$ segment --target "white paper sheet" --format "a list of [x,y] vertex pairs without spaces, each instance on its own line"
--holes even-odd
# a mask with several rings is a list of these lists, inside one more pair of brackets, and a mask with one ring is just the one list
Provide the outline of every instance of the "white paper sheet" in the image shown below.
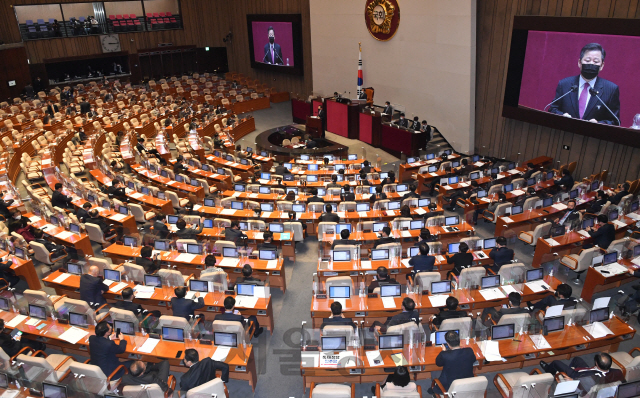
[[367,212],[363,211],[359,211],[361,212],[358,212],[359,217],[363,218],[367,217],[368,213],[367,215]]
[[563,312],[564,305],[555,305],[547,308],[545,312],[545,318],[550,318],[562,315],[562,310]]
[[513,292],[520,293],[511,285],[502,285],[501,287],[505,294],[508,295]]
[[533,341],[534,345],[537,349],[550,349],[552,348],[548,342],[544,337],[543,335],[530,335],[531,340]]
[[109,217],[109,218],[115,221],[121,221],[127,217],[127,215],[120,214],[116,214]]
[[595,300],[593,304],[592,310],[594,310],[602,308],[607,308],[609,304],[611,297],[600,297]]
[[617,263],[613,263],[603,266],[595,267],[596,270],[602,274],[602,271],[608,271],[609,273],[607,274],[603,274],[604,276],[609,277],[616,275],[623,274],[627,272],[628,268],[624,266],[619,264],[616,262]]
[[480,347],[482,352],[484,356],[487,361],[500,361],[503,359],[500,353],[499,348],[499,342],[497,341],[486,340],[481,342]]
[[568,394],[576,391],[581,381],[577,380],[570,380],[572,381],[568,381],[562,382],[557,384],[554,394],[556,396],[564,394]]
[[32,318],[25,322],[26,325],[31,326],[36,326],[40,321],[41,320],[36,318]]
[[142,193],[136,192],[129,195],[129,196],[135,199],[138,199],[144,196]]
[[385,212],[387,216],[395,216],[395,211],[393,210],[386,210],[386,212]]
[[501,217],[501,219],[506,223],[510,223],[514,221],[509,217]]
[[63,274],[57,277],[53,282],[56,283],[61,283],[69,277],[72,275],[68,273],[63,273]]
[[615,221],[611,222],[620,228],[622,228],[626,227],[627,224],[619,220],[613,220]]
[[75,327],[71,327],[59,336],[59,338],[68,342],[72,344],[77,344],[78,342],[89,334],[89,332],[85,330]]
[[33,217],[29,217],[29,220],[33,223],[37,222],[41,220],[41,218],[37,216],[31,216]]
[[416,208],[415,211],[416,214],[421,215],[426,214],[427,212],[427,211],[421,208]]
[[578,231],[579,234],[587,238],[591,237],[590,236],[590,234],[585,230],[582,230]]
[[[384,366],[384,363],[379,350],[374,350],[376,351],[366,351],[366,355],[369,363],[371,367],[380,366]],[[378,361],[378,363],[375,362]]]
[[335,213],[341,218],[345,218],[346,216],[346,212],[342,211],[339,211]]
[[220,214],[225,215],[235,215],[236,211],[235,209],[223,209],[220,213]]
[[408,238],[412,237],[411,232],[406,230],[405,231],[401,231],[401,237]]
[[560,211],[567,209],[567,206],[565,204],[561,203],[557,203],[551,206],[552,207]]
[[110,291],[116,293],[128,286],[128,284],[123,282],[121,282],[110,288]]
[[267,263],[266,268],[269,269],[276,269],[278,265],[278,260],[268,260]]
[[508,171],[508,173],[514,175],[514,174],[518,174],[519,172],[520,171],[516,169],[512,169]]
[[272,212],[262,212],[261,214],[261,218],[266,218],[270,217],[270,216]]
[[502,291],[498,288],[489,288],[491,289],[486,289],[480,290],[480,294],[485,298],[485,300],[491,301],[490,300],[502,299],[506,297]]
[[224,257],[220,262],[218,265],[218,266],[223,267],[236,267],[239,263],[239,259],[235,258],[228,257]]
[[437,261],[440,262],[444,262],[446,261],[445,257],[441,255],[437,255],[436,258]]
[[445,190],[449,190],[453,189],[452,186],[446,185],[444,186]]
[[185,253],[181,253],[175,260],[175,261],[180,262],[190,263],[192,261],[196,258],[196,255],[195,254]]
[[395,299],[392,297],[383,297],[382,300],[383,305],[385,309],[392,309],[397,307],[395,303]]
[[15,327],[29,317],[25,316],[26,315],[16,315],[15,317],[10,320],[11,321],[6,322],[6,326],[14,328]]
[[155,291],[137,291],[135,294],[135,298],[142,299],[149,299],[153,296],[154,292]]
[[518,196],[525,194],[525,192],[521,190],[517,189],[519,190],[515,190],[511,191],[512,194]]
[[75,235],[74,233],[67,231],[63,231],[55,235],[56,238],[63,239],[63,240]]
[[551,246],[556,246],[560,245],[559,243],[552,238],[548,238],[544,240]]
[[626,215],[626,216],[636,221],[640,221],[640,215],[635,213],[630,213]]
[[444,307],[446,303],[446,301],[449,296],[450,295],[431,295],[429,297],[432,307]]
[[320,353],[318,352],[313,352],[307,351],[301,353],[301,366],[307,368],[312,367],[316,368],[319,367]]
[[113,280],[108,279],[104,279],[103,282],[106,286],[110,286],[112,284],[116,282]]
[[410,258],[405,258],[407,259],[402,259],[401,262],[406,268],[410,268],[413,267],[409,264]]
[[236,296],[236,307],[249,308],[255,308],[256,305],[258,300],[258,297],[252,296]]
[[631,261],[634,264],[640,266],[640,257],[637,257]]
[[544,281],[540,280],[536,281],[530,282],[525,283],[534,293],[543,292],[541,291],[547,290],[542,286],[548,286]]
[[149,338],[137,349],[138,352],[147,353],[151,353],[155,348],[160,341],[159,339]]
[[591,324],[590,324],[583,327],[592,337],[596,338],[600,338],[604,337],[608,335],[614,335],[614,333],[606,326],[602,323],[600,322],[596,322]]
[[226,359],[230,351],[230,347],[224,347],[218,346],[215,351],[211,358],[216,361],[219,361],[224,362]]
[[361,260],[361,268],[364,269],[372,269],[372,263],[371,261]]

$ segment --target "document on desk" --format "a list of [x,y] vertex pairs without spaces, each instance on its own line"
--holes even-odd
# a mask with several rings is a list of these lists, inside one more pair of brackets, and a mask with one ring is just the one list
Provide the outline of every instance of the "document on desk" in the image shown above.
[[437,255],[436,258],[437,261],[440,262],[445,262],[446,260],[446,258],[445,257],[441,255]]
[[361,268],[364,269],[372,269],[372,262],[367,260],[361,260]]
[[220,213],[220,214],[225,215],[235,215],[236,211],[235,209],[223,209]]
[[269,269],[276,269],[278,265],[278,260],[268,260],[267,263],[266,268]]
[[485,340],[480,343],[480,347],[484,357],[488,361],[502,361],[503,359],[500,353],[499,348],[499,342],[497,341]]
[[444,186],[445,190],[449,190],[453,189],[451,186],[447,185]]
[[382,358],[379,350],[374,350],[376,351],[366,351],[366,356],[369,363],[371,367],[382,366],[384,366],[384,362]]
[[386,215],[389,216],[395,216],[395,211],[393,210],[386,210]]
[[197,204],[193,206],[193,210],[196,211],[197,211],[201,208],[204,207],[198,204]]
[[521,190],[518,189],[516,190],[511,191],[512,195],[520,196],[521,195],[525,194],[525,192]]
[[116,282],[113,280],[108,279],[104,279],[103,282],[106,286],[110,286],[112,284]]
[[530,337],[534,345],[537,349],[550,349],[552,348],[548,342],[543,335],[530,335]]
[[408,363],[402,353],[397,353],[390,356],[396,366],[406,366]]
[[634,264],[640,266],[640,256],[630,261]]
[[190,291],[186,293],[185,298],[189,300],[193,300],[197,292],[195,291]]
[[434,172],[431,172],[428,174],[432,177],[438,177],[438,174]]
[[32,326],[36,326],[40,321],[41,320],[36,318],[32,318],[25,322],[25,325]]
[[121,282],[117,284],[109,289],[112,292],[117,293],[121,290],[128,286],[128,284],[123,282]]
[[78,342],[89,334],[89,332],[85,330],[75,327],[71,327],[59,336],[59,338],[68,342],[72,344],[77,344]]
[[255,232],[253,236],[253,239],[258,240],[263,240],[264,238],[264,232]]
[[557,241],[552,238],[548,238],[544,240],[551,246],[556,246],[560,245]]
[[502,291],[498,288],[489,288],[491,289],[486,289],[480,290],[480,294],[488,301],[500,299],[502,299],[506,297]]
[[306,351],[301,353],[301,366],[304,367],[313,367],[315,368],[319,367],[320,357],[320,353],[318,352]]
[[502,285],[501,287],[505,294],[508,295],[513,292],[518,293],[520,293],[512,286],[514,285]]
[[487,198],[480,198],[481,201],[486,202],[490,202],[491,200]]
[[383,297],[382,300],[383,305],[385,309],[393,309],[397,307],[395,301],[394,297]]
[[469,183],[468,183],[463,182],[459,183],[460,187],[467,187],[471,184]]
[[181,253],[175,260],[175,261],[180,262],[189,263],[193,261],[196,257],[196,255],[195,254],[185,253]]
[[55,279],[52,281],[55,283],[61,283],[69,277],[72,275],[68,273],[63,273]]
[[567,206],[565,204],[561,203],[557,203],[551,206],[552,207],[557,210],[561,211],[567,209]]
[[237,258],[225,257],[224,256],[218,265],[218,266],[223,267],[237,267],[237,264],[238,266],[240,260]]
[[[20,390],[12,389],[7,389],[9,390],[5,390],[0,397],[1,398],[13,398],[17,397],[20,393]],[[26,397],[29,398],[31,397]]]
[[446,301],[449,296],[450,295],[431,295],[429,297],[432,307],[444,307],[446,303]]
[[608,335],[615,335],[607,326],[600,322],[596,322],[582,327],[593,337],[596,338],[600,338],[604,337]]
[[255,308],[256,305],[258,300],[258,297],[252,296],[236,296],[236,304],[234,304],[238,307],[247,308]]
[[115,221],[121,221],[127,217],[129,216],[121,214],[120,214],[116,214],[109,217],[109,218]]
[[556,317],[562,315],[562,310],[563,312],[564,305],[555,305],[547,308],[545,312],[545,318],[549,318]]
[[143,194],[139,192],[135,192],[135,193],[130,194],[130,198],[131,197],[135,199],[138,199],[144,196]]
[[261,218],[266,218],[270,217],[270,216],[272,212],[262,212],[261,214]]
[[405,258],[407,259],[402,259],[401,262],[406,268],[411,268],[413,267],[409,264],[410,258]]
[[31,216],[33,217],[29,217],[29,220],[33,223],[40,221],[42,219],[38,216]]
[[[628,270],[628,268],[618,263],[612,263],[610,264],[602,266],[596,267],[594,268],[603,275],[607,277],[611,277],[612,276],[626,273]],[[607,274],[602,274],[602,271],[606,271],[609,273]]]
[[153,338],[149,338],[136,350],[139,352],[146,353],[150,353],[153,351],[160,341],[161,340]]
[[570,380],[572,381],[568,381],[562,382],[557,384],[554,394],[554,396],[558,396],[575,392],[581,382],[578,380]]
[[346,212],[342,211],[339,211],[335,213],[341,218],[341,219],[346,217]]
[[6,322],[6,326],[14,328],[15,327],[26,319],[27,319],[27,316],[23,315],[16,315],[15,317],[10,320],[11,321]]
[[627,224],[619,220],[613,220],[615,221],[611,222],[620,228],[624,228],[628,225]]
[[585,230],[582,230],[578,231],[578,233],[586,238],[589,238],[590,236],[590,234]]
[[412,236],[410,231],[406,230],[402,231],[401,232],[401,237],[407,238],[411,238]]
[[527,282],[526,285],[528,287],[535,293],[538,293],[547,290],[548,286],[543,280],[536,280],[538,281]]
[[139,290],[135,292],[135,298],[142,299],[150,299],[153,295],[155,291],[156,290],[146,291],[141,291]]
[[[177,182],[175,181],[170,181],[165,184],[171,186],[173,185]],[[156,178],[153,176],[151,176],[151,178]]]
[[237,197],[241,195],[241,192],[236,192],[238,191],[234,192],[231,196],[232,197]]
[[628,213],[630,214],[626,214],[626,216],[636,221],[640,221],[640,215],[635,213]]
[[514,221],[509,217],[501,217],[502,220],[506,223],[511,223]]
[[359,217],[364,218],[368,216],[367,212],[363,211],[359,211],[358,213]]
[[422,215],[427,213],[427,211],[421,208],[417,208],[416,207],[415,212],[418,215]]

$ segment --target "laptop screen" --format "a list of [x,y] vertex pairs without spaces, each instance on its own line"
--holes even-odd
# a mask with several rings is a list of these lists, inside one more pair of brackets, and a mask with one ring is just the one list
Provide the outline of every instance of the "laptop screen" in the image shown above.
[[423,221],[425,220],[413,220],[411,221],[410,222],[410,229],[413,230],[418,230],[423,228],[425,222]]
[[539,269],[534,269],[526,271],[526,279],[528,282],[543,279],[543,272],[544,272],[542,268],[537,268]]
[[121,275],[120,271],[114,270],[104,269],[104,279],[107,280],[112,280],[120,283],[120,279]]
[[82,275],[82,268],[80,264],[70,262],[70,263],[67,264],[67,271],[68,273],[78,275]]
[[84,327],[88,325],[87,315],[78,313],[70,312],[69,315],[69,324],[73,326],[77,326]]
[[432,282],[431,285],[431,294],[450,293],[451,291],[451,282],[449,281],[439,281],[437,282]]
[[237,294],[240,295],[250,296],[254,296],[254,289],[255,285],[251,284],[245,284],[239,283],[235,286],[237,286]]
[[543,327],[547,326],[546,327],[548,332],[550,332],[564,329],[564,316],[556,316],[558,317],[553,317],[544,319]]
[[401,295],[401,286],[398,284],[381,284],[380,287],[380,297],[400,297]]
[[144,284],[147,286],[162,287],[162,281],[160,276],[146,274],[144,277]]
[[403,333],[398,335],[381,335],[379,338],[379,349],[400,349],[404,347],[403,338]]
[[259,259],[262,260],[275,260],[277,257],[277,250],[259,250]]
[[425,207],[430,205],[431,201],[431,199],[429,198],[423,198],[418,200],[418,207]]
[[346,336],[334,336],[330,337],[323,337],[321,342],[322,346],[322,351],[341,351],[346,350]]
[[640,381],[636,381],[628,383],[618,385],[617,398],[632,398],[640,396]]
[[46,315],[46,311],[45,307],[31,304],[30,303],[28,307],[29,311],[29,316],[31,317],[40,319],[45,320],[47,319]]
[[174,341],[179,342],[183,342],[184,340],[184,330],[180,328],[176,328],[163,326],[162,329],[162,340]]
[[214,345],[217,346],[233,347],[237,347],[237,334],[233,333],[219,332],[214,332]]
[[231,247],[223,247],[223,257],[230,257],[237,258],[238,256],[237,248]]
[[167,223],[170,224],[176,224],[179,219],[179,216],[169,215],[167,217]]
[[350,234],[352,231],[352,225],[348,223],[338,223],[336,226],[336,234],[340,234],[342,230],[348,230]]
[[365,212],[370,210],[370,204],[368,203],[357,203],[356,205],[356,209],[358,212],[365,211]]
[[491,249],[495,247],[496,243],[496,239],[494,238],[487,238],[489,239],[484,239],[483,244],[483,248],[486,249]]
[[163,251],[167,250],[167,242],[165,241],[161,241],[157,240],[155,241],[154,242],[154,249],[157,250]]
[[208,281],[198,280],[190,280],[189,283],[189,289],[190,291],[201,292],[205,293],[208,292]]
[[135,335],[135,330],[134,325],[132,322],[124,321],[114,320],[114,329],[120,329],[121,333],[125,334],[126,335]]
[[350,261],[350,251],[348,250],[334,250],[333,253],[333,261]]
[[435,337],[435,344],[437,345],[441,345],[446,344],[445,336],[447,332],[452,331],[458,334],[459,336],[459,330],[449,330],[447,331],[437,331]]
[[459,224],[459,216],[453,216],[449,217],[446,217],[445,220],[445,225],[448,226],[455,225]]
[[128,236],[124,236],[124,242],[123,242],[125,246],[137,246],[137,238],[135,237]]
[[509,338],[513,338],[515,334],[515,324],[507,324],[505,325],[493,325],[491,331],[492,340],[496,340]]
[[46,382],[42,382],[42,390],[43,398],[68,398],[66,386],[54,384]]
[[350,296],[350,287],[348,286],[330,286],[329,289],[329,298],[349,298]]
[[482,277],[481,282],[481,286],[483,289],[486,288],[490,288],[498,286],[500,286],[500,275],[492,275],[490,276]]
[[450,243],[448,246],[448,253],[454,254],[459,252],[460,241],[456,243]]

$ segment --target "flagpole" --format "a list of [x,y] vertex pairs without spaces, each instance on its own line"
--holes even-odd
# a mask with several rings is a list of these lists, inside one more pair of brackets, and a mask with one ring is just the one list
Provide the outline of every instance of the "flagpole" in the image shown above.
[[359,42],[359,55],[358,68],[357,89],[357,97],[359,98],[362,91],[363,80],[362,63],[361,42]]

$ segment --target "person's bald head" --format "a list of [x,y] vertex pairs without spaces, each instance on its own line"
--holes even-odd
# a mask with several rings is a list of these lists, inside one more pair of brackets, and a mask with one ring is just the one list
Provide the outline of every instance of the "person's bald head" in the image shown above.
[[130,366],[130,372],[134,377],[138,377],[142,375],[145,371],[146,369],[146,365],[147,364],[142,361],[134,361]]
[[97,277],[99,274],[99,269],[98,267],[94,265],[89,268],[89,272],[88,273],[92,276]]

